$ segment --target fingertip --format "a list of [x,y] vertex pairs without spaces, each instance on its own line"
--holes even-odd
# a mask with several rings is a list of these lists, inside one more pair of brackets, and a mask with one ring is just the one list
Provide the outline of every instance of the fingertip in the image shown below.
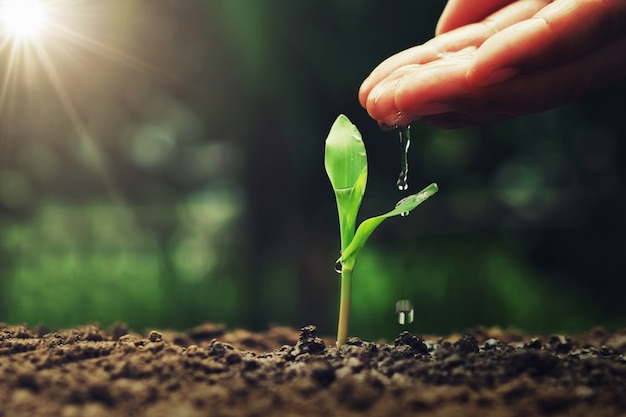
[[358,98],[360,105],[364,108],[366,108],[368,94],[369,94],[370,89],[368,85],[366,85],[366,79],[361,85],[358,92]]
[[378,121],[389,125],[393,125],[391,120],[398,112],[395,102],[395,90],[399,79],[391,79],[374,85],[367,93],[363,95],[364,102],[364,107],[372,118]]

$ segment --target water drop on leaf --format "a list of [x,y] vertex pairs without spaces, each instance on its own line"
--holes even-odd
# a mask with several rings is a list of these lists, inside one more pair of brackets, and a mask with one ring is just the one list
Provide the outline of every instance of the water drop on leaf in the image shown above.
[[335,264],[335,272],[340,273],[338,274],[342,273],[343,267],[343,265],[341,261],[341,258],[338,258]]
[[[415,197],[413,196],[408,196],[401,199],[401,200],[396,203],[395,207],[397,207],[407,201],[408,199],[413,198]],[[402,212],[400,216],[405,217],[409,215],[409,211],[404,211],[406,212]]]

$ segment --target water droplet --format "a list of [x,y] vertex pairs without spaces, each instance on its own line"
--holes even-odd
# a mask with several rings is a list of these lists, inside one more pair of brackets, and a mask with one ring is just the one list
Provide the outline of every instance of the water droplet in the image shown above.
[[414,319],[414,308],[412,302],[406,299],[396,301],[396,314],[398,314],[398,320],[399,324],[403,325],[412,323]]
[[340,273],[338,274],[342,273],[343,266],[341,261],[341,257],[339,258],[338,258],[335,264],[335,272]]
[[408,161],[408,152],[410,145],[410,125],[404,127],[397,127],[399,133],[400,143],[402,148],[401,151],[401,169],[400,173],[398,177],[397,184],[398,190],[403,191],[408,190],[408,174],[409,170]]
[[[413,196],[408,196],[401,199],[401,200],[396,203],[395,207],[397,207],[402,204],[409,199],[415,197]],[[399,214],[403,217],[405,217],[409,215],[409,211],[406,211]]]

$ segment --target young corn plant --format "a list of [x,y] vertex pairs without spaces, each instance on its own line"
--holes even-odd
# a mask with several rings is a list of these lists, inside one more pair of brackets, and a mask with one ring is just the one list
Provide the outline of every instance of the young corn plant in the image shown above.
[[356,217],[365,191],[368,171],[366,150],[360,133],[345,115],[340,115],[333,124],[326,140],[325,149],[325,168],[335,193],[340,227],[341,254],[336,264],[336,270],[341,274],[340,309],[338,322],[337,347],[343,345],[347,339],[351,298],[352,276],[358,255],[370,235],[385,219],[396,216],[405,215],[438,191],[437,185],[433,183],[418,193],[405,197],[397,203],[394,209],[384,214],[364,220],[356,229]]

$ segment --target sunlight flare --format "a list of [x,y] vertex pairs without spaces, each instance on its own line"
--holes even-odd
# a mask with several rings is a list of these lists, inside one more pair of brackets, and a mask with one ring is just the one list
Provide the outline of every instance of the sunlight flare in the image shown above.
[[18,38],[31,38],[36,36],[44,26],[45,16],[43,5],[39,0],[4,0],[1,10],[3,30],[7,35]]
[[[101,66],[93,65],[92,56],[99,56],[140,73],[154,75],[172,80],[177,78],[118,47],[129,45],[129,39],[115,30],[125,24],[129,12],[137,7],[126,0],[0,0],[0,82],[0,147],[4,145],[2,127],[9,131],[14,124],[10,120],[16,113],[31,111],[25,103],[36,103],[40,99],[50,106],[48,93],[55,95],[61,110],[65,113],[79,140],[78,146],[87,153],[91,165],[110,193],[114,200],[121,201],[120,193],[114,182],[109,162],[106,155],[101,149],[100,139],[95,136],[85,118],[90,110],[80,109],[74,98],[80,94],[80,84],[76,80],[89,79],[91,84],[97,84],[100,77],[110,76]],[[46,91],[46,85],[53,87],[50,91]]]

